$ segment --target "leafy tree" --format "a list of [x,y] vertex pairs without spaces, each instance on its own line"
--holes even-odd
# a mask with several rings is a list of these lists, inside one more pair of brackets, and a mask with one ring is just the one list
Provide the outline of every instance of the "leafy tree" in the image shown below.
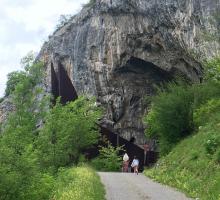
[[193,122],[193,93],[189,90],[187,85],[181,85],[174,83],[169,83],[166,90],[159,90],[157,96],[153,97],[151,110],[145,118],[145,123],[146,121],[148,127],[146,130],[146,134],[155,137],[159,137],[160,145],[160,149],[162,154],[169,152],[172,147],[183,138],[187,136],[192,133],[194,127]]
[[8,79],[6,85],[5,96],[7,96],[11,94],[15,89],[16,86],[23,81],[23,79],[27,78],[26,77],[26,73],[22,71],[14,71],[16,72],[12,72],[8,74]]
[[35,151],[34,144],[37,134],[36,124],[45,114],[45,107],[48,103],[48,98],[43,98],[39,99],[39,96],[43,93],[39,85],[42,79],[43,71],[43,67],[42,63],[36,63],[22,71],[22,79],[18,79],[12,90],[10,90],[13,103],[16,107],[15,112],[11,113],[3,129],[0,139],[0,199],[10,200],[17,199],[48,199],[53,185],[53,177],[46,173],[41,173],[37,155]]
[[67,105],[63,106],[58,102],[48,115],[44,126],[40,133],[39,140],[40,149],[42,160],[42,166],[47,167],[54,166],[56,169],[62,166],[65,166],[72,163],[72,162],[77,163],[79,159],[81,151],[97,143],[99,135],[99,130],[96,123],[102,112],[101,112],[100,108],[96,107],[94,99],[89,99],[85,97],[79,97],[76,101],[68,103]]

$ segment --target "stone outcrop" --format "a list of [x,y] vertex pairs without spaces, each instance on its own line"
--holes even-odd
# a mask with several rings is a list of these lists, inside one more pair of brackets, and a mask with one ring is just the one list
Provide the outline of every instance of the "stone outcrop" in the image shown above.
[[[106,113],[102,121],[102,125],[118,133],[129,141],[132,137],[136,139],[136,143],[141,144],[144,140],[144,126],[142,122],[142,117],[146,111],[145,96],[150,96],[154,94],[154,89],[153,85],[162,83],[172,79],[176,76],[183,76],[187,81],[199,82],[202,78],[202,69],[198,55],[202,55],[205,57],[210,57],[219,53],[218,33],[219,23],[216,19],[216,14],[219,8],[219,0],[101,0],[97,0],[96,4],[89,8],[84,8],[79,14],[75,16],[65,25],[54,32],[54,33],[44,45],[38,57],[46,63],[47,77],[47,87],[51,92],[54,87],[53,72],[57,74],[60,68],[64,68],[75,89],[77,95],[86,94],[97,96],[98,101],[106,108]],[[203,37],[211,35],[211,40],[208,41]]]
[[13,104],[12,103],[10,98],[6,98],[3,100],[4,101],[0,103],[0,124],[2,124],[6,121],[9,114],[15,110],[15,108]]

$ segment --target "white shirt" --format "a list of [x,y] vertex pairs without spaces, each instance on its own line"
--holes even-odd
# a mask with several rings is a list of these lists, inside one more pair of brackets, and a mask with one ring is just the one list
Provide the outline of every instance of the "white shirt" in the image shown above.
[[131,166],[134,166],[132,167],[137,166],[139,165],[139,160],[138,159],[134,159],[132,162]]
[[126,152],[123,157],[123,161],[127,162],[129,159],[128,155],[127,154]]

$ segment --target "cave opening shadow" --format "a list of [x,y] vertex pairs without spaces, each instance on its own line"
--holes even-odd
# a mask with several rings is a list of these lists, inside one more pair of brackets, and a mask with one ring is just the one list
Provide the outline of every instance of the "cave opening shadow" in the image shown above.
[[51,64],[51,91],[53,96],[52,103],[54,104],[56,103],[56,99],[59,97],[61,98],[60,100],[62,104],[66,104],[68,102],[76,100],[78,97],[77,93],[69,76],[67,72],[61,63],[59,63],[58,68],[58,72],[56,72],[52,63]]
[[131,57],[126,63],[126,64],[120,67],[117,67],[114,72],[117,74],[131,73],[139,75],[142,74],[148,74],[148,77],[153,80],[153,82],[157,83],[161,82],[165,82],[173,80],[173,76],[172,73],[165,70],[157,66],[151,62],[140,59],[135,57]]

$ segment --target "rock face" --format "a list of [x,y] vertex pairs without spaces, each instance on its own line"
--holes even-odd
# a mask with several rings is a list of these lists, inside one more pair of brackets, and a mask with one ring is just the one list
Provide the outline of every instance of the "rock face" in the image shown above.
[[15,110],[15,108],[12,103],[10,98],[5,98],[3,102],[0,103],[0,124],[4,123],[7,119],[8,115]]
[[[61,68],[65,70],[74,87],[77,95],[86,94],[97,96],[98,101],[106,108],[106,113],[101,124],[118,133],[127,140],[136,139],[136,143],[140,144],[144,142],[144,127],[142,119],[147,107],[144,100],[145,96],[151,96],[154,92],[153,85],[173,79],[177,75],[184,76],[187,80],[195,82],[201,81],[202,75],[202,68],[198,54],[208,57],[218,54],[219,52],[218,34],[219,22],[215,19],[216,14],[219,9],[219,0],[97,0],[96,4],[89,8],[85,8],[77,15],[72,18],[69,22],[54,33],[44,45],[38,57],[46,63],[47,77],[47,84],[49,91],[59,91],[53,88],[59,87],[54,85],[59,80],[53,78],[55,74],[59,74]],[[211,35],[212,40],[207,41],[203,38]]]

